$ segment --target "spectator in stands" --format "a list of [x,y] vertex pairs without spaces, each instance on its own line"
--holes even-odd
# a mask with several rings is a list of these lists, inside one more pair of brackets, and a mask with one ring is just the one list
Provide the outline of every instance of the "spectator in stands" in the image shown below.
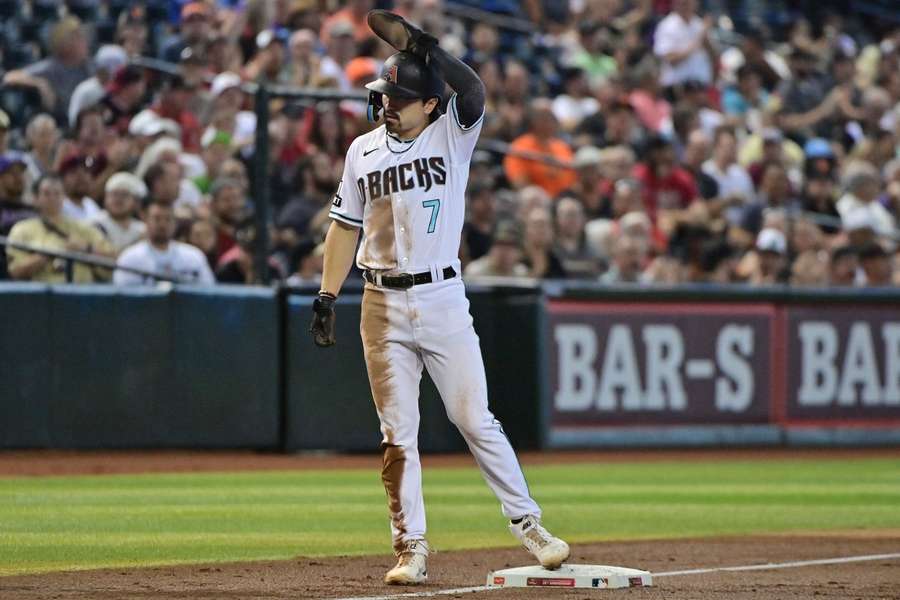
[[285,71],[287,84],[302,87],[317,87],[322,83],[321,58],[316,51],[319,40],[315,32],[309,29],[301,29],[293,33],[288,41],[290,58]]
[[774,285],[783,281],[783,272],[786,264],[787,242],[783,233],[775,228],[764,228],[759,234],[756,241],[755,252],[750,258],[755,258],[755,264],[751,262],[752,266],[750,270],[749,283],[753,285]]
[[575,183],[576,175],[571,166],[573,152],[567,143],[558,137],[558,124],[553,114],[551,102],[545,98],[538,98],[532,102],[529,114],[529,131],[512,142],[509,155],[504,159],[504,167],[507,178],[514,188],[518,189],[531,184],[541,186],[552,198]]
[[[25,165],[17,156],[3,155],[0,158],[0,235],[7,236],[15,224],[36,215],[34,209],[24,203],[23,199],[25,188]],[[6,253],[5,246],[0,245],[0,282],[8,278]]]
[[864,275],[864,285],[868,287],[883,286],[887,286],[892,285],[892,280],[893,270],[890,256],[885,250],[882,245],[874,242],[860,248],[858,252],[859,263]]
[[131,12],[123,12],[120,16],[117,24],[115,36],[115,43],[122,47],[125,51],[128,57],[138,57],[146,54],[148,34],[148,29],[146,21],[138,14]]
[[525,222],[525,232],[523,246],[523,262],[529,268],[531,277],[542,279],[561,279],[567,276],[566,272],[554,248],[554,230],[551,212],[541,208],[534,208],[527,215]]
[[762,124],[762,113],[766,110],[769,100],[769,96],[763,85],[762,77],[757,69],[748,65],[743,65],[737,71],[737,84],[728,87],[724,90],[722,98],[722,105],[724,113],[732,118],[733,122],[737,124],[745,124],[751,129],[758,129]]
[[741,206],[755,202],[755,188],[747,170],[737,163],[737,141],[734,131],[725,125],[716,129],[714,141],[712,157],[703,164],[702,169],[705,174],[714,179],[717,185],[718,196],[733,206]]
[[563,131],[571,132],[580,124],[583,119],[596,113],[599,109],[599,103],[591,94],[584,71],[577,68],[571,68],[563,71],[563,93],[555,97],[552,102],[552,110]]
[[834,181],[828,176],[815,173],[809,175],[805,180],[801,199],[803,210],[831,220],[831,222],[819,222],[820,229],[825,233],[831,235],[837,233],[840,228],[840,215],[836,207],[835,188]]
[[46,113],[39,113],[31,119],[26,128],[26,139],[29,149],[24,158],[31,180],[35,181],[42,176],[53,172],[55,162],[57,146],[60,138],[60,132],[53,117]]
[[493,104],[496,108],[495,114],[487,120],[483,134],[487,137],[497,137],[505,141],[511,141],[526,132],[527,126],[528,105],[530,94],[528,69],[519,61],[512,59],[506,61],[503,68],[503,83],[501,87],[502,92],[498,98],[493,99]]
[[[174,279],[180,282],[209,285],[216,283],[203,252],[193,246],[174,240],[176,221],[173,205],[156,202],[151,202],[146,210],[147,239],[130,246],[118,257],[117,266],[137,269]],[[112,279],[116,285],[129,285],[154,284],[158,280],[153,277],[132,273],[117,268]]]
[[256,125],[256,115],[252,112],[243,110],[244,95],[241,78],[235,73],[226,72],[218,75],[213,80],[210,91],[212,100],[211,113],[207,128],[228,133],[232,138],[235,148],[251,147],[254,141]]
[[217,242],[215,226],[209,219],[198,219],[192,222],[186,238],[187,243],[201,250],[207,259],[207,263],[210,268],[214,266],[216,258],[216,246]]
[[180,14],[180,33],[176,36],[164,47],[160,57],[164,60],[171,63],[177,63],[183,50],[188,47],[198,51],[202,51],[211,34],[212,18],[209,7],[206,2],[195,1],[184,4]]
[[50,34],[49,42],[50,56],[21,70],[9,71],[4,77],[4,83],[27,85],[37,88],[41,94],[43,105],[61,123],[66,123],[68,118],[67,112],[71,98],[78,84],[92,76],[92,67],[89,60],[89,52],[87,36],[80,20],[73,16],[67,16],[54,26]]
[[864,208],[870,212],[874,222],[876,231],[879,234],[888,236],[893,234],[896,228],[896,222],[893,215],[878,201],[881,188],[881,180],[878,171],[868,163],[860,163],[852,165],[845,177],[844,186],[847,192],[837,201],[836,208],[844,222],[852,212],[860,208]]
[[128,130],[128,126],[131,120],[139,111],[139,105],[146,91],[143,69],[132,65],[126,65],[115,72],[112,78],[105,86],[106,93],[99,103],[104,109],[103,118],[106,125],[114,130],[120,135],[124,135]]
[[828,285],[849,287],[855,285],[859,267],[857,251],[853,246],[846,245],[835,248],[831,253],[828,274]]
[[574,278],[595,278],[600,272],[598,261],[588,245],[585,234],[585,216],[583,206],[577,199],[564,196],[557,201],[555,207],[555,214],[556,240],[554,253],[559,259],[565,273]]
[[339,20],[321,29],[324,31],[322,38],[326,45],[326,54],[322,58],[320,65],[320,72],[324,81],[342,90],[346,91],[350,89],[350,85],[345,73],[345,67],[358,53],[358,48],[354,36],[354,30],[352,25],[343,20]]
[[324,253],[319,245],[310,240],[303,240],[292,250],[291,261],[294,270],[284,283],[289,286],[320,286],[321,280]]
[[668,217],[674,211],[679,211],[688,207],[698,195],[695,181],[689,173],[678,165],[672,143],[660,136],[650,140],[645,149],[645,162],[638,164],[634,170],[634,176],[640,183],[643,190],[644,208],[654,225],[660,217]]
[[[708,202],[719,197],[719,186],[716,180],[703,170],[703,165],[711,158],[711,145],[710,138],[699,126],[688,134],[682,160],[683,166],[695,179],[700,197]],[[721,211],[721,203],[710,209],[712,213],[717,214]]]
[[246,215],[246,198],[239,182],[226,179],[219,179],[213,183],[211,191],[211,208],[213,220],[216,226],[217,234],[217,261],[235,245],[237,228]]
[[670,88],[694,79],[708,86],[713,80],[712,63],[710,57],[712,53],[709,43],[708,34],[712,24],[710,20],[701,19],[697,13],[697,0],[672,0],[672,12],[659,22],[654,33],[654,54],[663,62],[660,74],[660,83],[665,87]]
[[203,194],[209,193],[213,181],[219,177],[221,167],[233,152],[231,136],[227,132],[208,129],[204,132],[201,140],[202,152],[201,156],[205,166],[205,173],[192,179]]
[[806,250],[808,251],[799,252],[791,267],[791,272],[790,283],[795,286],[814,287],[821,287],[827,285],[829,280],[829,265],[828,254],[823,250]]
[[483,277],[528,277],[529,269],[522,263],[521,236],[518,224],[511,220],[505,220],[498,223],[493,242],[489,251],[486,255],[469,263],[464,272],[465,279],[475,279]]
[[115,173],[105,184],[104,209],[89,219],[106,237],[116,255],[120,254],[124,249],[141,239],[146,234],[146,225],[134,216],[137,210],[147,193],[145,184],[133,174],[126,172]]
[[605,284],[636,283],[641,280],[641,275],[648,252],[646,241],[637,237],[623,234],[619,234],[616,238],[613,246],[612,263],[607,271],[600,277],[599,281]]
[[467,259],[476,260],[487,254],[490,249],[496,224],[496,214],[494,190],[482,184],[475,183],[469,185],[467,189],[467,218],[464,226],[463,235],[464,244],[467,251]]
[[611,182],[603,178],[603,172],[601,165],[604,155],[603,151],[593,146],[583,146],[574,154],[573,165],[577,177],[570,188],[561,193],[561,197],[576,198],[581,204],[587,219],[602,218],[607,218],[610,212],[609,193]]
[[373,0],[351,0],[346,7],[339,10],[327,18],[322,25],[322,37],[327,43],[329,35],[335,35],[331,28],[338,23],[349,24],[354,38],[357,43],[361,43],[372,37],[373,34],[366,21],[366,15],[374,6]]
[[[219,258],[215,272],[217,281],[221,283],[244,284],[252,284],[259,281],[254,258],[254,248],[256,237],[256,226],[253,219],[245,219],[235,229],[235,237],[236,243],[224,254]],[[281,271],[279,262],[273,257],[269,256],[266,261],[270,280],[284,279],[287,274]]]
[[4,111],[0,109],[0,155],[4,155],[8,153],[9,149],[9,132],[11,123],[9,115]]
[[91,189],[91,173],[95,166],[94,160],[90,157],[79,154],[71,154],[61,162],[59,169],[59,176],[61,177],[65,196],[62,212],[66,218],[82,222],[86,222],[98,216],[100,212],[100,208],[94,199],[89,196]]
[[163,119],[168,119],[177,124],[180,130],[180,140],[184,151],[192,153],[200,152],[201,147],[200,143],[203,130],[197,117],[189,108],[195,89],[189,85],[185,78],[176,74],[166,79],[157,100],[150,110]]
[[96,70],[94,76],[84,80],[76,87],[69,102],[68,109],[68,124],[75,124],[79,113],[84,109],[100,102],[106,93],[106,87],[116,72],[127,64],[128,56],[124,48],[114,45],[103,45],[97,52],[94,59]]
[[181,167],[174,161],[162,160],[150,167],[145,174],[144,179],[150,201],[165,204],[174,205],[178,199],[181,176]]
[[[11,241],[47,250],[77,252],[112,258],[114,252],[101,232],[90,225],[70,219],[63,214],[63,191],[61,181],[54,176],[45,176],[35,182],[34,201],[40,216],[19,221],[11,230],[9,236]],[[12,279],[57,283],[66,282],[65,262],[52,257],[19,249],[9,248],[7,252],[8,269]],[[85,264],[76,263],[73,267],[73,283],[89,283],[108,278],[108,272]]]
[[250,81],[263,81],[267,83],[284,83],[287,77],[283,71],[285,64],[285,32],[280,29],[265,29],[257,34],[255,40],[257,51],[253,58],[245,65],[242,74],[243,78]]

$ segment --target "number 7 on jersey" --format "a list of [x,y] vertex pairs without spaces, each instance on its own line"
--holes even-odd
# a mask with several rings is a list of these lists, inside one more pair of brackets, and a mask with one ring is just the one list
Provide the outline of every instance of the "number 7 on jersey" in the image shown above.
[[431,208],[432,210],[428,228],[427,233],[432,233],[435,231],[436,223],[438,215],[440,208],[440,199],[433,199],[431,200],[423,201],[422,205],[426,208]]

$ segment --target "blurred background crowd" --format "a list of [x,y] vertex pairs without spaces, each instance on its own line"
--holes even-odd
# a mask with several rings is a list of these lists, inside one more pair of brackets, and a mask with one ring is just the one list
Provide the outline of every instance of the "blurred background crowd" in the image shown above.
[[[893,2],[722,0],[394,0],[229,0],[184,2],[176,0],[0,0],[2,68],[0,127],[0,233],[21,244],[106,256],[124,265],[202,283],[251,283],[270,279],[293,285],[318,285],[328,212],[350,141],[370,129],[359,94],[394,50],[373,36],[364,21],[368,9],[389,7],[432,33],[477,71],[487,88],[486,122],[470,166],[467,221],[460,251],[465,277],[568,278],[615,284],[737,283],[812,286],[884,286],[900,284],[900,13]],[[262,183],[253,180],[257,115],[244,82],[341,91],[349,97],[331,102],[271,99],[267,174]],[[0,279],[64,281],[60,260],[10,247],[0,265]],[[257,238],[253,184],[267,185],[270,200],[267,261],[252,261]],[[75,282],[149,283],[148,277],[79,265],[73,273]],[[165,61],[167,69],[155,68],[140,57]]]

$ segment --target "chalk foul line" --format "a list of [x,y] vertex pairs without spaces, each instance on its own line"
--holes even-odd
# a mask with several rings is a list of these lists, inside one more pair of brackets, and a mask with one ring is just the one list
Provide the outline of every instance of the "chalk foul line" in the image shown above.
[[[704,574],[718,572],[729,572],[752,571],[781,569],[836,564],[882,560],[900,559],[900,552],[895,553],[866,555],[774,563],[734,566],[703,568],[655,573],[652,574],[653,578]],[[348,597],[328,600],[397,600],[405,598],[424,598],[493,590],[504,588],[483,585],[468,587],[438,590],[403,593],[387,595],[359,597]]]

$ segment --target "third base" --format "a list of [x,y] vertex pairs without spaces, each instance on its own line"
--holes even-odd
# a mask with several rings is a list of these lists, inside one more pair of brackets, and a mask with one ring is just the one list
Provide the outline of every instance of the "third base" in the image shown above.
[[648,571],[604,565],[577,565],[563,564],[559,569],[551,571],[538,566],[519,567],[495,571],[488,574],[486,583],[490,587],[547,587],[613,589],[635,587],[652,587],[652,574]]

